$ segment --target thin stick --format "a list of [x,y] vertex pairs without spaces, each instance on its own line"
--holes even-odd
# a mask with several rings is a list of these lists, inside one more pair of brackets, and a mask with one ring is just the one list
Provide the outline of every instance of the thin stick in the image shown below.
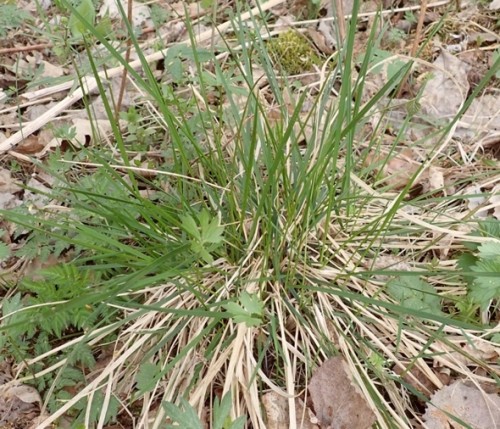
[[[420,8],[419,19],[417,25],[415,36],[412,47],[410,53],[410,57],[414,58],[418,50],[420,44],[422,31],[424,23],[428,0],[422,0]],[[401,98],[402,93],[407,84],[411,70],[410,68],[403,78],[396,96],[396,98]]]
[[346,31],[345,26],[345,17],[344,12],[343,1],[341,0],[335,0],[336,10],[335,9],[337,20],[337,26],[339,35],[339,39],[338,43],[339,47],[343,42],[345,38]]
[[53,46],[52,43],[43,43],[41,44],[31,45],[19,47],[7,48],[0,49],[0,55],[5,54],[28,51],[42,50],[47,48],[51,48]]

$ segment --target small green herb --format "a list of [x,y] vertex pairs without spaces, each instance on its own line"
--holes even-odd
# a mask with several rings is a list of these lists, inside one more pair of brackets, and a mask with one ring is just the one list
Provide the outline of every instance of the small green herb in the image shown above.
[[154,387],[158,381],[161,375],[161,368],[157,365],[153,363],[149,362],[142,363],[136,376],[137,389],[142,393],[148,392],[152,391]]
[[465,243],[466,247],[471,250],[461,255],[458,261],[458,267],[464,272],[463,277],[467,280],[469,292],[469,297],[484,310],[488,308],[492,300],[500,299],[500,221],[493,219],[489,219],[480,223],[478,228],[474,235],[491,238],[493,240],[479,245],[472,243]]
[[33,17],[27,12],[22,9],[17,5],[5,4],[0,4],[0,37],[5,37],[8,30],[17,28],[21,26],[25,21],[32,21]]
[[[10,251],[9,247],[5,244],[0,242],[0,261],[9,257],[10,253]],[[0,231],[0,235],[2,232],[3,231]]]
[[414,310],[418,310],[430,313],[437,314],[441,313],[441,299],[434,288],[428,283],[416,277],[410,276],[401,276],[390,281],[387,285],[388,293],[404,307]]
[[263,311],[263,304],[260,300],[257,295],[247,293],[249,292],[243,291],[240,297],[240,305],[234,302],[230,302],[222,306],[231,314],[231,316],[236,323],[244,323],[249,327],[254,326],[258,326],[262,323]]
[[[180,407],[170,402],[164,402],[163,406],[169,419],[177,425],[166,425],[167,429],[175,428],[194,429],[203,429],[205,426],[201,421],[197,414],[195,409],[182,397],[180,399]],[[212,422],[211,429],[243,429],[246,422],[245,417],[241,416],[232,421],[230,417],[231,407],[232,401],[230,393],[226,393],[220,402],[216,399],[214,403]]]
[[94,5],[92,0],[81,0],[80,4],[76,7],[76,11],[80,16],[76,15],[74,12],[70,15],[68,24],[71,32],[73,36],[77,39],[81,39],[84,35],[88,33],[88,26],[90,25],[94,26],[95,20],[96,15]]
[[214,251],[217,246],[223,241],[222,235],[225,227],[220,226],[217,218],[210,219],[210,215],[208,211],[204,209],[198,214],[197,221],[189,215],[181,216],[182,226],[185,232],[189,234],[191,243],[191,249],[203,258],[205,262],[209,263],[213,262],[213,258],[210,252]]

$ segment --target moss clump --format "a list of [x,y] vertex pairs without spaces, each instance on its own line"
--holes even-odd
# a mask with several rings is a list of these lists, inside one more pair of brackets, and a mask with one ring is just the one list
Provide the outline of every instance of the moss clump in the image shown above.
[[268,42],[268,51],[273,61],[281,66],[285,72],[292,75],[310,71],[314,65],[320,64],[320,59],[305,37],[296,31],[288,30]]

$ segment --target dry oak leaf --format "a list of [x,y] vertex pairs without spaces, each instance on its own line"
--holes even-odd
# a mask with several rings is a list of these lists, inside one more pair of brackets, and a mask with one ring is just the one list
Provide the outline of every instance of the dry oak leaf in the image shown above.
[[474,386],[469,386],[461,381],[457,381],[451,385],[445,387],[433,395],[424,416],[425,424],[425,429],[441,429],[460,428],[465,427],[450,417],[450,415],[461,420],[474,429],[489,429],[498,428],[500,423],[500,397],[496,394],[487,394]]
[[467,76],[470,66],[446,51],[442,50],[438,58],[434,61],[433,65],[436,69],[432,71],[431,78],[426,82],[420,102],[422,112],[435,119],[451,119],[458,111],[465,100],[469,89],[469,85]]
[[[290,429],[289,403],[287,398],[275,392],[268,392],[262,396],[261,400],[266,416],[266,429]],[[320,429],[315,423],[317,422],[317,418],[313,415],[310,409],[306,408],[302,400],[297,397],[294,401],[295,405],[296,427],[302,429]]]
[[371,428],[376,420],[375,415],[352,378],[351,372],[346,361],[341,357],[336,357],[328,360],[319,367],[311,378],[309,389],[316,416],[322,429],[364,429]]
[[[393,155],[387,163],[386,161],[387,157],[383,155],[369,154],[364,162],[365,166],[370,166],[377,172],[382,170],[381,174],[384,178],[384,182],[395,189],[400,189],[405,187],[408,183],[414,177],[421,166],[421,164],[418,160],[418,153],[410,148],[405,148],[399,153]],[[421,174],[420,177],[412,185],[417,185],[424,178]]]
[[5,427],[6,425],[13,424],[17,427],[27,427],[40,413],[41,398],[36,389],[30,386],[22,384],[5,384],[0,386],[0,427]]

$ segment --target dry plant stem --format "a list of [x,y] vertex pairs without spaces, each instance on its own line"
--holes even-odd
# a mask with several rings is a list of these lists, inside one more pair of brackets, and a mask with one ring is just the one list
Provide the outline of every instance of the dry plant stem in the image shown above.
[[[44,113],[36,120],[29,123],[19,131],[0,144],[0,155],[10,150],[30,135],[41,128],[47,123],[55,118],[67,108],[82,98],[86,94],[90,94],[98,88],[95,77],[89,76],[82,79],[84,85],[79,87],[56,105]],[[241,22],[248,20],[250,17],[258,15],[262,12],[270,9],[284,2],[286,0],[270,0],[265,3],[241,15]],[[104,80],[108,80],[121,74],[124,66],[122,65],[99,73],[99,77]],[[147,63],[151,63],[164,58],[169,48],[161,50],[144,57]],[[214,29],[210,29],[200,34],[196,37],[195,41],[199,43],[210,39],[213,33]],[[228,30],[234,24],[230,21],[227,21],[217,26],[216,31],[222,33]],[[133,69],[139,69],[142,65],[141,58],[128,64]],[[180,44],[190,45],[190,40],[186,40]]]
[[[418,50],[420,43],[421,36],[424,23],[428,0],[422,0],[420,8],[419,19],[417,25],[415,36],[411,50],[410,57],[414,58]],[[402,93],[407,84],[411,68],[405,75],[400,85],[396,98],[401,98]]]
[[25,46],[21,47],[7,48],[0,49],[0,55],[27,51],[31,51],[47,49],[52,47],[53,46],[50,42],[45,44],[40,44]]
[[[123,68],[122,76],[118,98],[115,107],[115,120],[118,124],[119,119],[119,115],[121,108],[122,103],[127,79],[128,72],[127,68]],[[131,37],[128,37],[127,42],[127,50],[125,56],[125,61],[129,64],[130,58],[132,45],[132,41]],[[128,0],[127,18],[130,26],[133,26],[132,19],[132,12],[133,14],[132,5],[132,0]]]
[[[391,15],[402,12],[411,11],[415,11],[420,10],[421,6],[419,4],[414,6],[409,6],[378,11],[372,12],[359,13],[356,17],[361,18],[373,17],[380,14],[382,16]],[[317,19],[297,21],[288,23],[291,26],[303,26],[311,24],[317,24],[321,22],[327,22],[334,21],[338,18],[334,17],[330,17]],[[448,4],[455,0],[442,0],[440,1],[434,2],[427,5],[427,9],[440,7]],[[344,17],[348,19],[352,18],[352,14],[349,14]],[[276,24],[271,24],[268,28],[273,28],[277,26]]]
[[339,46],[345,40],[345,36],[346,32],[345,27],[345,20],[343,2],[342,0],[335,0],[336,12],[339,36],[340,40],[339,41]]

